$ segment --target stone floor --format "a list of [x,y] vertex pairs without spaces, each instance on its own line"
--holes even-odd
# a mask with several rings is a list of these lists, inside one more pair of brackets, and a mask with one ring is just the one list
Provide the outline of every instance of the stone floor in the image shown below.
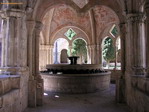
[[[29,108],[24,111],[25,112],[129,112],[129,111],[128,107],[122,104],[116,104],[115,101],[115,85],[110,85],[110,87],[109,89],[102,92],[93,93],[87,94],[72,94],[74,95],[66,94],[59,94],[45,93],[44,100],[44,105],[41,107],[33,108]],[[47,94],[49,95],[46,95]]]

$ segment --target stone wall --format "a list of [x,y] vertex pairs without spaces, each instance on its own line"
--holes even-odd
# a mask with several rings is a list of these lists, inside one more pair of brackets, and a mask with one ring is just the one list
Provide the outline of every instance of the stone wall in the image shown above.
[[6,75],[2,76],[1,74],[0,78],[0,112],[22,112],[28,105],[28,75],[26,74],[22,74],[24,75],[9,75],[11,76]]
[[131,74],[127,73],[126,74],[126,97],[127,103],[131,110],[131,112],[149,112],[149,79],[144,77],[138,76],[131,76]]

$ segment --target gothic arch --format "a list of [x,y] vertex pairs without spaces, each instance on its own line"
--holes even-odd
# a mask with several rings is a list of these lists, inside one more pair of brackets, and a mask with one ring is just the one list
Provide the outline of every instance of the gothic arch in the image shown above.
[[[53,44],[55,40],[56,40],[60,37],[62,37],[66,39],[66,41],[67,39],[69,43],[71,41],[63,34],[70,28],[71,28],[77,31],[76,34],[78,32],[82,32],[83,35],[78,34],[78,35],[73,38],[72,41],[78,37],[82,37],[88,44],[90,44],[90,40],[88,36],[81,28],[74,26],[66,26],[62,28],[57,30],[57,32],[56,30],[54,34],[51,34],[53,35],[49,38],[51,38],[49,43],[52,44]],[[61,34],[63,35],[58,35]]]

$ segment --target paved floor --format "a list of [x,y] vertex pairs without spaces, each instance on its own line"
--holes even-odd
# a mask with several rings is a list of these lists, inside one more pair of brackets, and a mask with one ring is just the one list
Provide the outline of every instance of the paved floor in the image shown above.
[[49,95],[45,96],[44,97],[44,105],[41,107],[33,108],[29,108],[24,111],[27,112],[129,112],[127,106],[126,106],[122,104],[116,104],[115,101],[115,85],[111,85],[109,89],[105,91],[101,92],[86,94],[76,94],[72,95],[68,94],[56,94],[46,93]]

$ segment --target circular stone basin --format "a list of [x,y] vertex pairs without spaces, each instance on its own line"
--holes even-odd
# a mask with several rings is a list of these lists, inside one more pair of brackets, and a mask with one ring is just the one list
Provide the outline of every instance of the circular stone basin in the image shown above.
[[[90,64],[82,65],[64,65],[59,64],[55,65],[54,64],[52,65],[47,65],[47,71],[43,72],[42,73],[42,77],[44,80],[44,85],[45,91],[63,93],[89,93],[104,90],[109,88],[110,82],[110,76],[111,72],[103,71],[101,70],[99,65],[88,65]],[[53,71],[55,72],[54,74],[50,74],[52,70],[53,73]],[[87,70],[89,71],[85,73],[82,73]],[[74,71],[72,72],[76,71],[78,72],[72,73],[70,72]],[[65,73],[66,71],[70,71],[66,73]],[[79,74],[80,70],[82,72]],[[92,71],[93,73],[90,72]],[[84,71],[82,71],[83,69]]]
[[46,66],[47,70],[48,71],[44,71],[46,72],[49,71],[47,72],[51,72],[55,74],[60,73],[58,72],[65,74],[85,74],[83,73],[88,74],[97,73],[101,73],[108,72],[106,71],[102,69],[101,69],[100,65],[92,64],[86,64],[78,65],[80,64],[75,65],[63,64],[51,64]]

